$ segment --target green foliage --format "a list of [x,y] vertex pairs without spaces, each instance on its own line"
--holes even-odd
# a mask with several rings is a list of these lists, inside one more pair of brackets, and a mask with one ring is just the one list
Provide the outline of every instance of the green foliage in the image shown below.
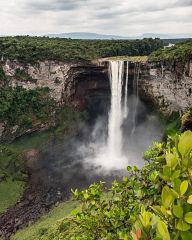
[[16,37],[0,37],[0,54],[3,54],[5,59],[6,58],[14,60],[16,59],[21,62],[25,63],[34,63],[40,60],[76,61],[84,60],[87,61],[95,59],[104,57],[117,56],[123,56],[127,55],[132,56],[143,56],[148,55],[152,52],[162,47],[164,43],[159,39],[152,40],[152,38],[140,40],[81,40],[63,39],[57,38],[39,37],[20,36]]
[[10,87],[0,88],[0,121],[7,121],[8,124],[12,126],[17,124],[24,127],[31,127],[34,121],[38,121],[46,122],[51,115],[55,108],[55,102],[50,98],[49,93],[47,88],[36,89],[27,91],[27,90],[18,87],[14,89]]
[[[160,176],[164,184],[161,194],[161,201],[159,205],[157,204],[151,207],[152,212],[146,211],[146,214],[150,215],[151,220],[150,222],[146,220],[142,223],[141,219],[143,216],[143,212],[142,210],[140,216],[135,225],[133,231],[134,232],[139,228],[141,232],[141,239],[164,239],[162,240],[176,239],[180,240],[191,239],[192,235],[192,166],[192,131],[188,131],[179,136],[175,137],[174,139],[170,139],[165,147],[164,153],[162,153],[161,158],[156,158],[155,161],[158,161],[162,166],[160,170]],[[148,223],[146,228],[146,222]],[[139,237],[134,239],[140,239]]]
[[24,182],[20,181],[13,181],[10,179],[6,180],[8,181],[4,181],[0,182],[0,214],[4,212],[7,209],[15,204],[20,198],[24,190]]
[[75,125],[73,124],[80,122],[80,121],[84,121],[88,119],[88,116],[86,111],[81,112],[71,107],[67,107],[67,106],[60,110],[59,110],[57,114],[56,113],[58,123],[54,130],[54,134],[59,137],[60,135],[62,138],[63,134],[63,133],[67,132],[71,127],[72,125],[75,129]]
[[109,57],[105,59],[108,60],[114,60],[118,61],[116,60],[129,61],[134,63],[143,62],[147,62],[148,60],[148,56],[118,56],[116,57]]
[[0,65],[0,82],[5,82],[6,80],[5,72],[4,71],[2,67]]
[[0,181],[3,180],[3,181],[7,179],[16,180],[24,180],[25,178],[26,173],[24,165],[24,160],[22,154],[14,149],[13,149],[9,147],[0,145]]
[[181,122],[181,118],[179,114],[180,113],[174,112],[169,116],[165,117],[161,114],[159,114],[160,119],[163,127],[164,133],[164,140],[166,140],[168,136],[171,136],[172,137],[176,135],[180,132]]
[[[155,202],[159,202],[160,196],[157,195],[161,188],[161,182],[159,182],[158,169],[157,164],[148,164],[140,170],[135,167],[128,167],[128,177],[124,177],[121,183],[114,181],[110,190],[109,188],[107,197],[104,192],[104,183],[93,184],[86,190],[80,192],[77,190],[73,191],[74,198],[81,201],[82,205],[82,209],[74,212],[74,221],[79,228],[78,237],[74,237],[74,239],[113,239],[130,239],[130,232],[139,212],[141,204],[145,204],[148,207]],[[140,187],[142,182],[142,188]]]
[[152,53],[149,57],[150,62],[151,61],[155,61],[170,60],[170,61],[180,59],[178,60],[184,61],[188,60],[190,57],[192,53],[192,41],[188,41],[188,42],[176,44],[175,46],[169,48],[161,49]]
[[24,69],[17,68],[15,71],[14,78],[15,76],[16,80],[21,81],[25,81],[36,82],[35,78],[34,80],[27,72],[26,73]]
[[62,109],[57,109],[55,113],[56,123],[57,123],[55,127],[42,132],[36,132],[29,135],[26,135],[19,138],[15,140],[11,144],[11,146],[19,151],[24,151],[30,149],[41,149],[49,142],[54,138],[63,137],[65,132],[69,131],[74,130],[78,123],[87,119],[87,114],[84,110],[84,112],[77,111],[79,110],[67,106]]
[[181,119],[181,121],[182,125],[186,125],[184,124],[192,119],[192,107],[188,109],[185,113],[185,115],[184,113]]
[[15,150],[9,147],[1,146],[0,144],[0,213],[4,212],[5,210],[13,205],[18,201],[22,194],[24,190],[24,181],[26,178],[26,171],[24,165],[24,160],[22,154],[21,154]]
[[192,130],[192,107],[188,109],[182,117],[181,122],[181,130],[184,131],[188,130]]

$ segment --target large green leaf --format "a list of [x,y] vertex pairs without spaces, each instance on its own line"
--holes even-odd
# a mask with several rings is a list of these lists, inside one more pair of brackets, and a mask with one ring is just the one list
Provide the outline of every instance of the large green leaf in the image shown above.
[[178,218],[182,218],[183,216],[183,210],[181,206],[177,205],[176,204],[173,208],[173,214]]
[[188,188],[188,181],[186,180],[182,182],[180,186],[180,194],[183,195],[185,194]]
[[176,227],[178,230],[183,231],[188,231],[190,229],[190,225],[185,222],[184,220],[180,219],[177,224]]
[[162,203],[165,208],[169,208],[172,203],[174,202],[175,198],[173,195],[172,191],[170,190],[168,186],[165,186],[162,191],[161,197],[162,199]]
[[192,238],[192,233],[188,231],[183,232],[181,234],[182,240],[191,240]]
[[159,234],[162,238],[164,240],[170,240],[170,236],[166,225],[163,221],[159,221],[157,224],[157,230]]
[[192,133],[191,131],[187,131],[181,135],[180,138],[178,145],[178,149],[182,156],[184,157],[189,154],[190,151],[192,151]]
[[192,195],[190,195],[187,200],[187,203],[192,204]]
[[184,219],[187,223],[192,224],[192,212],[189,212],[185,214]]
[[176,165],[177,167],[178,161],[178,156],[175,155],[171,153],[167,153],[166,156],[166,162],[169,167],[173,169],[175,169]]

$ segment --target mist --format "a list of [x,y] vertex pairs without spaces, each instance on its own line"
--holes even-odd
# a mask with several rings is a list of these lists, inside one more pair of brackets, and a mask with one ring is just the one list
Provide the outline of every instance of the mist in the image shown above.
[[[82,189],[87,187],[93,182],[102,180],[109,183],[114,179],[118,179],[127,174],[126,170],[128,165],[140,167],[144,166],[143,153],[153,141],[158,141],[162,139],[163,130],[158,115],[154,113],[154,109],[147,103],[140,99],[138,88],[138,80],[139,74],[136,74],[136,81],[128,82],[128,62],[127,65],[127,71],[123,74],[124,68],[121,62],[112,64],[110,71],[111,97],[111,101],[106,101],[101,98],[101,103],[92,108],[98,110],[98,114],[95,114],[91,124],[85,123],[79,123],[77,131],[75,135],[67,136],[63,136],[62,139],[56,139],[42,150],[40,159],[42,166],[48,174],[49,182],[53,181],[62,190],[63,188],[66,192],[70,192],[71,188],[78,188]],[[96,108],[102,108],[103,110]]]

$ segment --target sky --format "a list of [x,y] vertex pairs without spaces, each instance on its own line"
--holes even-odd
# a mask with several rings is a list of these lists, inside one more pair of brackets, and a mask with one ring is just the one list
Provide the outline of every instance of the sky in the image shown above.
[[53,33],[78,32],[93,32],[107,34],[112,34],[126,36],[140,35],[144,33],[178,33],[176,34],[188,33],[192,34],[192,0],[109,0],[0,0],[0,35],[17,35],[26,34],[33,35]]

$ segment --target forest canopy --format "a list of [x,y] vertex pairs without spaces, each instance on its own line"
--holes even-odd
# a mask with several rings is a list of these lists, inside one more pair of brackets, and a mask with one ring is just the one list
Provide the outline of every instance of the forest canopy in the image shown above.
[[162,48],[163,44],[163,40],[157,39],[148,38],[141,40],[81,40],[63,39],[57,38],[39,37],[19,36],[14,37],[0,37],[0,58],[5,59],[17,60],[24,63],[34,63],[40,60],[76,61],[89,61],[95,59],[106,57],[117,56],[123,56],[127,55],[132,56],[143,56],[151,54],[152,52]]

